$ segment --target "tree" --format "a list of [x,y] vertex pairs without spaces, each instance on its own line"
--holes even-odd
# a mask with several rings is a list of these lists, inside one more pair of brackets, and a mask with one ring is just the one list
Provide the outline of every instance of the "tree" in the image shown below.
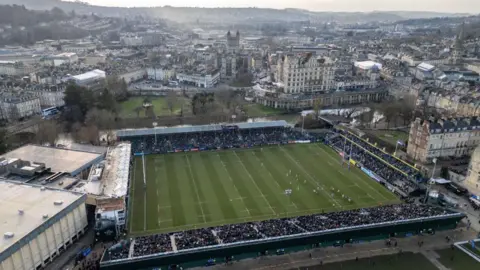
[[77,129],[73,135],[73,137],[77,142],[82,143],[89,143],[93,145],[97,145],[99,142],[99,131],[97,127],[95,126],[90,125],[88,126],[81,126],[78,130]]
[[75,84],[69,84],[66,89],[64,99],[67,109],[64,114],[65,116],[65,120],[72,123],[77,122],[83,122],[85,116],[87,112],[90,108],[94,106],[95,99],[93,93],[89,90],[83,87],[79,86]]
[[402,117],[404,124],[404,125],[408,123],[413,120],[414,113],[416,108],[416,98],[412,95],[406,95],[399,103],[400,113]]
[[13,105],[12,107],[11,105],[8,111],[8,117],[9,121],[15,121],[19,119],[20,117],[18,109],[16,105]]
[[443,178],[448,180],[449,178],[449,176],[448,167],[442,166],[440,172],[440,176]]
[[314,99],[313,102],[313,108],[315,120],[316,119],[318,120],[320,116],[321,106],[321,100],[319,99]]
[[86,126],[95,126],[99,128],[101,130],[110,130],[114,128],[115,124],[115,115],[111,112],[104,109],[100,109],[94,108],[90,110],[89,110],[85,118],[85,122]]
[[118,105],[112,92],[110,91],[106,88],[105,87],[99,96],[98,96],[96,104],[99,109],[101,109],[115,113],[117,113],[118,109]]
[[381,110],[387,123],[387,128],[389,128],[392,121],[392,120],[396,119],[397,116],[399,112],[400,108],[399,108],[397,103],[393,103],[395,104],[385,104],[385,105],[381,107]]
[[361,108],[355,107],[354,108],[350,108],[345,110],[345,112],[344,116],[349,119],[352,118],[353,115],[359,112],[360,112]]
[[145,108],[138,106],[140,107],[136,107],[135,106],[134,111],[136,114],[138,119],[140,116],[140,112]]
[[60,129],[57,123],[53,120],[46,120],[39,123],[37,133],[36,131],[35,139],[36,143],[41,144],[48,144],[53,146],[58,138],[59,132],[60,134]]
[[0,129],[0,154],[2,154],[6,152],[8,148],[7,131],[6,129]]
[[167,92],[166,100],[167,106],[170,112],[170,114],[173,114],[173,112],[177,104],[177,96],[174,90]]
[[111,75],[113,76],[108,76],[106,80],[106,87],[114,97],[117,101],[123,101],[127,99],[128,97],[128,86],[126,82],[123,78],[121,79],[117,76],[115,75]]
[[374,118],[374,116],[375,110],[373,108],[369,108],[369,111],[365,112],[360,115],[360,118],[361,122],[365,125],[366,123],[369,127],[370,126]]

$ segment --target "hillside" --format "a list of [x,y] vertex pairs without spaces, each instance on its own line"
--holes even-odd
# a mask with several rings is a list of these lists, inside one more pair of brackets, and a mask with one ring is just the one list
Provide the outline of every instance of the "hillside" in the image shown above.
[[247,20],[252,23],[262,22],[285,21],[338,21],[346,23],[350,23],[380,21],[396,21],[409,19],[451,16],[461,16],[466,14],[450,14],[430,12],[410,12],[406,11],[378,12],[363,13],[359,12],[316,12],[299,9],[285,9],[247,8],[187,8],[175,7],[135,8],[105,7],[89,5],[81,2],[66,2],[58,0],[0,0],[0,4],[10,4],[25,5],[28,9],[43,10],[49,10],[56,6],[68,12],[72,10],[80,14],[88,14],[95,13],[102,16],[127,17],[140,15],[161,18],[173,21],[185,23],[194,22],[198,20],[205,22],[228,23],[244,22]]

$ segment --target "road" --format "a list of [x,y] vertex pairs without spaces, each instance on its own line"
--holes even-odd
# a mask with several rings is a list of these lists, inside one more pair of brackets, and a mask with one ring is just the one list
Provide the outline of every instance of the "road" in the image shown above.
[[42,121],[42,118],[39,116],[33,116],[33,117],[27,120],[20,122],[18,122],[8,126],[6,129],[8,134],[12,134],[16,133],[20,131],[36,125]]

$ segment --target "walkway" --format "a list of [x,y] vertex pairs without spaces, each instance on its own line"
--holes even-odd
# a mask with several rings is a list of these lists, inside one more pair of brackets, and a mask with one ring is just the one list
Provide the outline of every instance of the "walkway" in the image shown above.
[[[450,247],[451,243],[446,242],[445,237],[449,236],[454,242],[466,240],[474,238],[477,234],[475,231],[463,228],[452,231],[439,232],[432,236],[415,236],[407,238],[398,238],[398,247],[386,247],[385,243],[383,240],[358,244],[346,245],[342,248],[338,247],[330,247],[304,251],[278,256],[269,256],[243,260],[227,266],[223,264],[208,268],[217,270],[224,269],[234,270],[251,269],[265,269],[286,270],[294,268],[317,265],[322,261],[324,263],[329,263],[350,260],[354,260],[356,257],[361,258],[365,258],[384,255],[398,254],[400,251],[405,252],[413,252],[415,253],[446,248]],[[417,246],[419,241],[424,241],[422,247]],[[442,265],[438,270],[449,270]],[[312,258],[308,257],[311,252]],[[201,267],[195,269],[202,269]]]

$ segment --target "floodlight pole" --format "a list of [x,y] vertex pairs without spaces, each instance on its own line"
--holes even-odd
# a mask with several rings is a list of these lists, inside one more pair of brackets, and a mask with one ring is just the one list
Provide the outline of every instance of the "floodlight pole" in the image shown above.
[[156,128],[158,124],[157,122],[153,122],[152,124],[154,128],[155,140],[155,145],[157,145],[157,137]]
[[432,183],[435,171],[436,170],[437,158],[433,158],[434,165],[433,170],[431,174],[431,178],[428,181],[427,185],[427,189],[426,193],[425,200],[424,202],[426,203],[428,198]]
[[304,133],[304,124],[305,116],[302,112],[302,133]]

